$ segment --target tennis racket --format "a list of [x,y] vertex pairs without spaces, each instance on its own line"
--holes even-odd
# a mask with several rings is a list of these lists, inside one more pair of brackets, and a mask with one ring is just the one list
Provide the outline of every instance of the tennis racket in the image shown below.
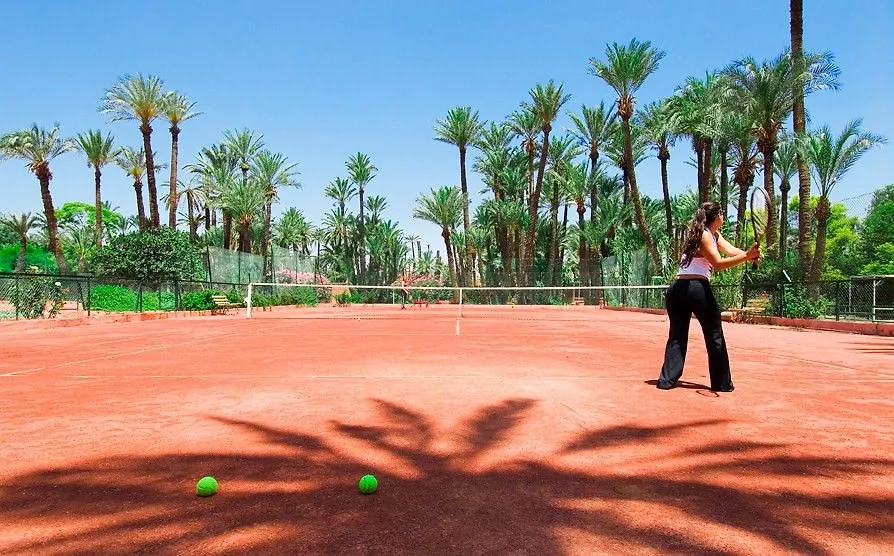
[[[765,231],[768,214],[770,209],[769,196],[764,188],[760,186],[756,186],[751,190],[750,197],[750,220],[755,243],[759,245]],[[758,268],[758,260],[752,261],[752,269]]]

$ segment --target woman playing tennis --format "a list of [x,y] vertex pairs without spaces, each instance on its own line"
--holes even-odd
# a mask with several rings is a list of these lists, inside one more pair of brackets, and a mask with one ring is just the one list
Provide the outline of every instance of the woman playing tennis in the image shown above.
[[[723,213],[719,204],[715,202],[706,202],[701,204],[690,223],[684,238],[682,260],[674,281],[666,291],[665,303],[670,325],[664,360],[657,387],[664,390],[673,388],[682,375],[687,348],[689,327],[692,313],[698,319],[704,335],[708,356],[711,391],[730,392],[734,389],[732,382],[726,344],[722,330],[720,310],[710,285],[711,272],[723,270],[748,261],[757,261],[760,257],[759,243],[755,243],[746,252],[734,247],[718,232],[723,223]],[[720,252],[727,256],[721,258]]]

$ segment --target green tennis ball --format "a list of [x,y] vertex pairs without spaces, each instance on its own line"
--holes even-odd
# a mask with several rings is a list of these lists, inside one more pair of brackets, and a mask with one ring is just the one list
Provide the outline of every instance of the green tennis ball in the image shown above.
[[217,493],[218,489],[218,484],[215,478],[211,476],[205,476],[198,481],[196,487],[196,492],[198,496],[202,496],[204,497],[211,496]]
[[359,482],[358,486],[361,493],[366,494],[371,494],[376,492],[378,483],[376,477],[372,475],[368,474],[362,477]]

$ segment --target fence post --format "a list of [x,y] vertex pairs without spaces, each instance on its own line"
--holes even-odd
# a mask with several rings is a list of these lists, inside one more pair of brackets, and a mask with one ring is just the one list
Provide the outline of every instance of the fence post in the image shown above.
[[87,303],[87,314],[89,318],[91,315],[92,299],[91,295],[92,290],[91,283],[91,277],[89,274],[87,277],[87,297],[86,295]]
[[174,308],[175,311],[181,311],[181,301],[179,285],[179,281],[176,276],[173,281],[175,301]]
[[21,301],[20,296],[20,284],[19,286],[20,279],[20,275],[16,273],[14,281],[14,288],[15,310],[16,308],[15,317],[17,321],[19,318]]
[[840,320],[840,300],[841,280],[836,281],[835,300],[835,307],[836,321]]

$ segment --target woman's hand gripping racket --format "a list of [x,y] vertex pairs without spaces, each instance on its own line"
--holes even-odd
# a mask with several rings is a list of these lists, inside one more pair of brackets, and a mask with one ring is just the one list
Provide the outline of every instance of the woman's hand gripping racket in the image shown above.
[[[759,245],[765,231],[768,214],[770,209],[769,196],[765,189],[761,186],[757,186],[752,189],[750,196],[750,220],[755,244]],[[759,258],[752,261],[752,269],[758,268]]]

